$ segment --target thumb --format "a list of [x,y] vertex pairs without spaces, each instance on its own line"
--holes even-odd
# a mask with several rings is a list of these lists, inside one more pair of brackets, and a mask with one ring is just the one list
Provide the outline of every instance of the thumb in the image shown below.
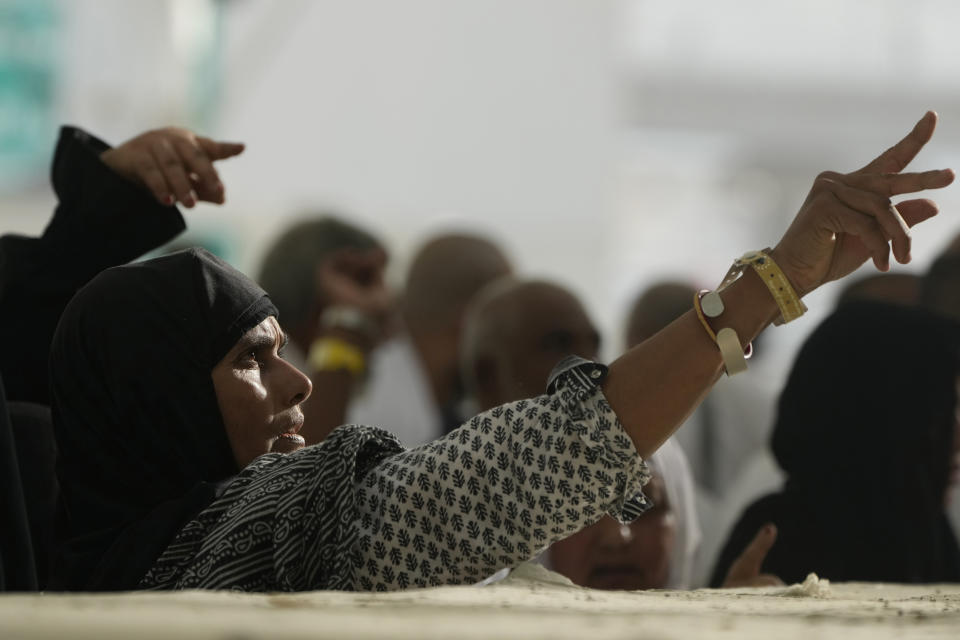
[[734,582],[741,584],[759,576],[764,560],[777,539],[777,529],[775,525],[767,522],[757,533],[751,542],[731,566],[726,576],[725,585]]

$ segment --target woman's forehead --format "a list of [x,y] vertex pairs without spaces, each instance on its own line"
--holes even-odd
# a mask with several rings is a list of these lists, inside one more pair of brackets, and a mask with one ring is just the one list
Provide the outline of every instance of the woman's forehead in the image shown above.
[[237,342],[231,351],[233,352],[240,351],[251,348],[256,348],[264,346],[272,346],[278,344],[285,344],[287,338],[280,326],[275,316],[269,316],[247,331]]

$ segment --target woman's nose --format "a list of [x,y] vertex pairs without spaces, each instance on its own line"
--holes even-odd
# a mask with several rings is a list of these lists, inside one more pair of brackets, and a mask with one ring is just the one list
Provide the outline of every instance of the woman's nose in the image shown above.
[[309,377],[302,372],[289,362],[283,361],[283,365],[286,369],[285,374],[285,388],[288,390],[284,393],[289,399],[287,402],[290,407],[304,402],[312,393],[312,383]]

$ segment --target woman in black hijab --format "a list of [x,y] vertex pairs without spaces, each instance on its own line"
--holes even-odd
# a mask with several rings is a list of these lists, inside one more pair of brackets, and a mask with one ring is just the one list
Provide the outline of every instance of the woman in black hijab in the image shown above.
[[60,452],[59,466],[64,511],[55,587],[96,589],[133,588],[180,527],[210,503],[217,494],[219,482],[229,479],[238,470],[217,402],[210,371],[243,335],[277,311],[267,296],[246,277],[202,250],[189,251],[103,272],[74,298],[64,313],[51,352],[53,415]]
[[772,442],[773,453],[788,479],[782,491],[762,498],[745,510],[720,555],[711,580],[715,587],[758,529],[768,522],[777,525],[778,537],[762,568],[788,582],[802,581],[810,571],[833,580],[920,583],[960,581],[960,553],[945,513],[946,496],[958,450],[957,436],[958,326],[920,309],[876,303],[860,302],[845,304],[819,326],[802,347],[781,397]]

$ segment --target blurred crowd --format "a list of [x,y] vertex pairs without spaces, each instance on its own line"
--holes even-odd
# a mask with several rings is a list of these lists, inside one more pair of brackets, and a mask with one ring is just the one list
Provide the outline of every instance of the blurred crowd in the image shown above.
[[[953,492],[960,481],[960,235],[923,275],[879,274],[845,284],[835,308],[806,339],[781,390],[749,376],[721,381],[678,431],[648,460],[652,476],[644,492],[653,505],[628,525],[609,516],[546,549],[537,560],[579,585],[608,589],[648,589],[767,585],[802,581],[810,571],[835,581],[960,582],[960,555],[947,512],[960,504]],[[620,336],[601,335],[591,318],[596,314],[561,281],[520,271],[495,239],[460,230],[422,238],[399,287],[387,285],[392,248],[377,230],[358,224],[348,211],[307,212],[273,241],[253,278],[273,300],[286,337],[285,358],[310,379],[314,393],[304,402],[302,437],[308,445],[322,442],[343,423],[383,426],[412,448],[445,436],[479,412],[543,393],[553,368],[568,355],[597,361],[602,342],[630,348],[649,338],[691,309],[702,282],[662,281],[637,292]],[[112,212],[87,204],[58,212],[41,240],[6,235],[0,242],[0,299],[3,303],[1,360],[9,438],[4,486],[23,489],[16,503],[26,515],[18,541],[33,550],[29,556],[10,551],[14,520],[4,521],[7,588],[16,588],[17,562],[38,588],[45,588],[57,517],[56,439],[53,435],[47,357],[38,355],[53,334],[62,308],[78,288],[103,268],[135,259],[183,230],[160,202],[134,219],[125,216],[124,193],[80,194],[110,168],[94,159],[70,158],[88,151],[66,144],[54,161],[54,183],[61,200],[108,197],[121,202]],[[754,365],[766,358],[762,341],[754,345]]]

